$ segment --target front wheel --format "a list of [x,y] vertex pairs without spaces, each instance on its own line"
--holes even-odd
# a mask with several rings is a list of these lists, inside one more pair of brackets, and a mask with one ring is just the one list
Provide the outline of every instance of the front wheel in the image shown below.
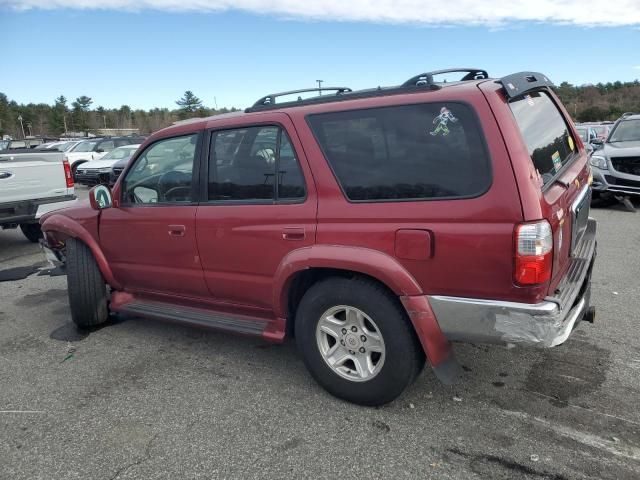
[[27,224],[20,224],[20,228],[25,237],[30,241],[36,244],[43,236],[40,225],[39,223],[29,223]]
[[69,238],[66,243],[66,260],[69,303],[73,322],[80,327],[90,327],[99,325],[105,322],[108,317],[107,292],[106,284],[90,249],[82,242],[73,238]]
[[372,280],[361,278],[330,278],[313,285],[304,295],[297,310],[295,329],[297,343],[307,367],[318,383],[335,396],[359,404],[372,406],[385,404],[395,399],[412,383],[424,366],[425,356],[411,324],[398,300],[381,285]]

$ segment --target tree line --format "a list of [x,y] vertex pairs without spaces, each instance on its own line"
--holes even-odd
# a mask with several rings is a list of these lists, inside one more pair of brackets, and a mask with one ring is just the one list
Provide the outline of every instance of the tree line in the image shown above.
[[0,93],[0,136],[8,135],[16,139],[22,138],[23,132],[27,136],[47,136],[58,137],[70,132],[83,133],[105,129],[138,129],[141,134],[148,134],[170,125],[177,121],[195,117],[204,117],[234,111],[238,109],[217,109],[205,107],[202,101],[192,91],[186,91],[182,97],[176,101],[177,108],[172,110],[165,108],[153,108],[149,110],[133,109],[127,105],[108,109],[101,106],[94,107],[92,98],[83,95],[70,102],[67,98],[61,95],[55,99],[52,105],[44,103],[19,104],[15,101],[8,99],[4,93]]
[[[9,135],[15,138],[22,138],[22,128],[25,135],[46,136],[60,136],[67,132],[87,132],[105,128],[126,129],[137,129],[143,134],[148,134],[183,119],[208,116],[238,110],[225,108],[219,109],[207,108],[195,94],[189,90],[175,102],[178,108],[171,110],[167,108],[154,108],[149,110],[133,109],[129,105],[108,109],[101,106],[93,107],[93,98],[83,95],[70,102],[62,95],[55,99],[53,105],[42,103],[19,104],[0,92],[0,135]],[[625,112],[640,112],[640,82],[636,80],[632,82],[613,82],[591,85],[575,86],[565,81],[556,87],[556,91],[575,121],[593,121],[616,120]]]
[[632,82],[619,82],[599,83],[595,85],[575,86],[567,82],[563,82],[556,88],[556,92],[575,121],[581,122],[590,121],[596,121],[617,120],[624,112],[640,112],[640,81],[636,79]]

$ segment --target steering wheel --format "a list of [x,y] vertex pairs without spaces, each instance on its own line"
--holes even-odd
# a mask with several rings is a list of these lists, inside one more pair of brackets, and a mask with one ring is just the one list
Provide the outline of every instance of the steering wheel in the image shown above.
[[191,186],[177,186],[169,189],[163,193],[163,199],[167,201],[172,201],[171,197],[173,193],[174,195],[178,192],[185,192],[181,195],[175,195],[179,198],[181,197],[189,199],[188,198],[191,192]]
[[173,170],[161,175],[158,181],[158,196],[161,201],[173,201],[169,197],[170,193],[175,195],[177,191],[182,191],[191,192],[191,185],[185,186],[183,180],[190,179],[191,176],[179,171]]

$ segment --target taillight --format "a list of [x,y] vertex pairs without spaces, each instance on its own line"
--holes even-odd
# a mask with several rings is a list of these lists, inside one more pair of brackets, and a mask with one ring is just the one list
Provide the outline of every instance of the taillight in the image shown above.
[[553,238],[551,225],[545,220],[533,223],[525,223],[517,226],[515,232],[515,262],[514,279],[517,284],[522,285],[533,285],[545,283],[550,280],[552,271],[553,249]]
[[69,188],[74,187],[74,181],[73,176],[70,165],[66,157],[63,161],[64,172],[66,181],[66,185],[68,189]]

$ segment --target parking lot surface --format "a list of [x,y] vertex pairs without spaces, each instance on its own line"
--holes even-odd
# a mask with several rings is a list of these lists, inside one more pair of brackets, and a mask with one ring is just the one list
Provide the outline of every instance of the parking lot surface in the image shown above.
[[18,266],[29,268],[9,271],[8,277],[27,277],[0,282],[0,479],[313,478],[419,478],[640,479],[640,345],[638,341],[640,216],[615,208],[591,210],[599,222],[598,260],[594,271],[592,301],[598,311],[595,325],[581,324],[565,345],[550,350],[516,349],[478,345],[456,345],[456,354],[465,371],[464,383],[449,387],[441,385],[428,367],[401,399],[382,408],[364,408],[329,397],[308,375],[291,341],[280,345],[180,325],[137,318],[117,318],[96,331],[80,333],[70,324],[65,276],[51,276],[37,246],[26,241],[18,231],[0,231],[0,274]]

